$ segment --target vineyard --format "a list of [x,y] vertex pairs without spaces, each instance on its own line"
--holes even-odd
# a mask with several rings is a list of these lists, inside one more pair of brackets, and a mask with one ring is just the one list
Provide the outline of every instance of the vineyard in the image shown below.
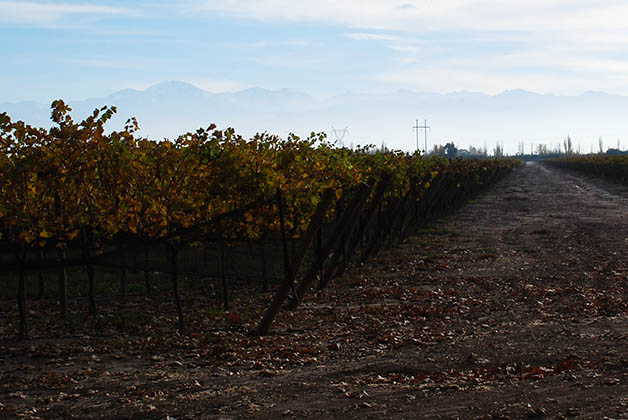
[[[0,319],[0,414],[5,418],[149,419],[240,418],[618,418],[625,414],[628,394],[626,335],[628,316],[626,246],[626,184],[603,179],[623,180],[623,158],[593,156],[529,163],[518,169],[516,159],[453,160],[364,148],[352,150],[333,147],[322,134],[284,140],[264,133],[246,141],[233,130],[209,128],[161,142],[141,138],[132,119],[121,132],[106,132],[105,124],[116,109],[104,108],[77,124],[62,101],[53,104],[54,129],[35,129],[1,114],[1,157]],[[587,175],[561,169],[581,167]]]
[[[230,297],[240,283],[255,281],[266,291],[270,281],[277,291],[257,330],[264,335],[287,298],[293,308],[299,305],[312,287],[321,290],[351,263],[362,262],[382,248],[401,240],[478,193],[481,188],[497,180],[520,163],[515,160],[451,160],[362,148],[355,150],[334,147],[319,133],[304,139],[291,135],[286,140],[264,133],[246,141],[232,129],[220,131],[213,125],[170,141],[154,141],[137,136],[138,123],[132,118],[122,130],[106,134],[104,126],[117,109],[104,107],[80,123],[74,122],[62,100],[52,103],[53,128],[47,130],[12,121],[8,115],[0,113],[0,255],[6,288],[3,295],[16,297],[19,314],[18,336],[28,337],[28,316],[27,297],[42,297],[45,280],[54,275],[60,314],[67,313],[70,298],[86,299],[86,312],[97,314],[97,292],[103,269],[118,273],[120,302],[128,300],[130,273],[143,273],[144,293],[150,297],[157,285],[157,278],[166,277],[176,309],[180,333],[185,331],[180,279],[184,273],[189,293],[214,294],[228,311]],[[68,282],[82,283],[85,297],[68,294]]]
[[628,157],[624,155],[615,156],[611,155],[587,155],[585,156],[575,156],[548,160],[547,163],[553,167],[572,170],[587,174],[605,177],[616,181],[623,182],[628,181]]

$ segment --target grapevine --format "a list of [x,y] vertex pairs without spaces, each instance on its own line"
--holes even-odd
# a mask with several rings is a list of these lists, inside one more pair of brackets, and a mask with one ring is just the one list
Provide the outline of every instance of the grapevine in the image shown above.
[[[373,201],[377,192],[372,183],[385,178],[388,186],[381,194],[380,208],[399,208],[413,206],[415,219],[428,217],[438,206],[433,204],[466,197],[484,184],[498,178],[519,163],[514,160],[452,160],[376,150],[367,147],[354,150],[333,147],[322,133],[314,133],[303,139],[291,133],[286,140],[263,132],[247,140],[230,128],[221,131],[213,125],[184,134],[171,141],[157,141],[137,136],[138,122],[130,118],[123,130],[106,133],[105,125],[116,112],[116,107],[103,107],[78,124],[72,119],[70,106],[59,100],[52,103],[51,114],[55,126],[49,130],[32,127],[21,121],[13,122],[5,112],[0,117],[0,239],[15,251],[23,287],[26,254],[54,247],[64,259],[64,249],[81,248],[88,265],[105,244],[144,244],[151,242],[166,244],[170,250],[171,276],[181,319],[176,272],[176,253],[189,243],[208,240],[235,241],[257,240],[282,232],[279,213],[285,211],[284,235],[297,239],[303,234],[325,191],[333,190],[336,203],[325,210],[324,219],[332,222],[348,196],[370,183],[365,200]],[[24,294],[21,288],[18,294],[20,313],[25,310]],[[27,334],[24,325],[20,333]]]

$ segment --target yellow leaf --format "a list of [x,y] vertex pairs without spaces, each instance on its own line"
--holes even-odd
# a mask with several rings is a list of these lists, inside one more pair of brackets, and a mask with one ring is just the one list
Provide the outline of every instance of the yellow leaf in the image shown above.
[[40,234],[39,236],[43,238],[44,238],[48,239],[52,237],[52,234],[49,232],[45,230],[43,230]]
[[130,231],[134,234],[137,234],[137,222],[134,218],[130,218],[128,222],[128,227]]
[[32,232],[26,232],[23,238],[27,243],[32,243],[36,238],[36,234]]

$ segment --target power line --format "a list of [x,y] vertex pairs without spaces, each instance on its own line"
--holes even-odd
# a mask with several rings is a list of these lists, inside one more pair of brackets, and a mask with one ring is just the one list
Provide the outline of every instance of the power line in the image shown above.
[[416,125],[412,128],[417,130],[416,131],[416,146],[417,152],[419,149],[419,130],[422,129],[424,130],[425,138],[425,146],[424,153],[427,154],[427,130],[431,128],[432,127],[428,126],[426,120],[424,120],[424,124],[423,126],[419,126],[419,121],[417,118],[416,123]]

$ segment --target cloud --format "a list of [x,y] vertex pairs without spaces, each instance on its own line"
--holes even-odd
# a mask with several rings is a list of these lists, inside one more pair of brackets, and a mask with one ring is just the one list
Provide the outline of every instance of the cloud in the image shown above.
[[118,57],[111,57],[109,58],[86,58],[66,59],[61,61],[72,65],[90,68],[103,69],[130,70],[150,70],[150,65],[145,62],[139,62],[130,58],[122,60]]
[[351,33],[346,36],[355,40],[378,41],[395,41],[400,39],[399,37],[392,35],[385,34],[369,33]]
[[260,40],[252,43],[246,44],[244,46],[256,48],[261,48],[284,47],[303,47],[311,44],[311,41],[303,40],[294,39],[290,40]]
[[624,79],[628,71],[628,61],[619,48],[621,44],[608,43],[599,48],[596,42],[567,42],[560,40],[511,40],[504,45],[491,46],[490,42],[450,43],[442,42],[426,43],[422,45],[394,44],[389,45],[396,53],[396,63],[370,75],[374,81],[387,85],[408,88],[421,91],[448,92],[461,90],[476,91],[493,94],[506,90],[517,88],[546,93],[573,95],[589,90],[600,90],[624,95],[628,95],[628,85]]
[[78,16],[114,16],[130,14],[130,9],[116,7],[86,4],[60,3],[53,3],[5,1],[0,1],[0,24],[45,26],[59,24],[65,22],[69,19]]
[[437,31],[536,31],[541,30],[567,32],[575,30],[597,32],[610,29],[624,31],[628,4],[614,0],[599,0],[595,2],[576,0],[528,0],[524,2],[505,2],[501,0],[440,0],[436,2],[429,0],[420,0],[403,2],[374,0],[319,0],[315,2],[296,2],[292,0],[260,0],[252,1],[230,0],[204,0],[201,9],[234,17],[266,21],[302,21],[319,22],[374,29],[402,30],[412,32]]
[[292,69],[302,70],[311,68],[326,63],[326,59],[321,57],[303,57],[301,56],[297,57],[286,54],[279,53],[277,54],[266,54],[259,56],[244,56],[240,58],[243,62],[250,63],[257,66],[273,68]]
[[407,55],[400,59],[403,62],[414,62],[418,61],[417,54],[419,54],[419,49],[417,46],[409,45],[391,45],[390,48],[394,51],[405,55]]
[[[597,54],[603,52],[621,52],[628,41],[628,28],[625,24],[625,18],[628,14],[628,3],[615,0],[600,0],[593,2],[582,0],[528,0],[524,2],[506,2],[502,0],[422,0],[391,1],[371,0],[319,0],[315,2],[296,2],[292,0],[260,0],[252,1],[230,0],[205,0],[200,7],[207,12],[224,16],[260,21],[281,22],[286,21],[331,24],[368,30],[350,32],[347,36],[353,39],[376,42],[387,41],[390,48],[402,53],[419,53],[425,44],[432,43],[455,52],[462,52],[466,49],[492,51],[494,43],[509,44],[508,49],[534,48],[540,51],[554,44],[560,44],[572,49],[572,54]],[[394,31],[394,35],[375,31]],[[449,46],[453,42],[466,45]]]

